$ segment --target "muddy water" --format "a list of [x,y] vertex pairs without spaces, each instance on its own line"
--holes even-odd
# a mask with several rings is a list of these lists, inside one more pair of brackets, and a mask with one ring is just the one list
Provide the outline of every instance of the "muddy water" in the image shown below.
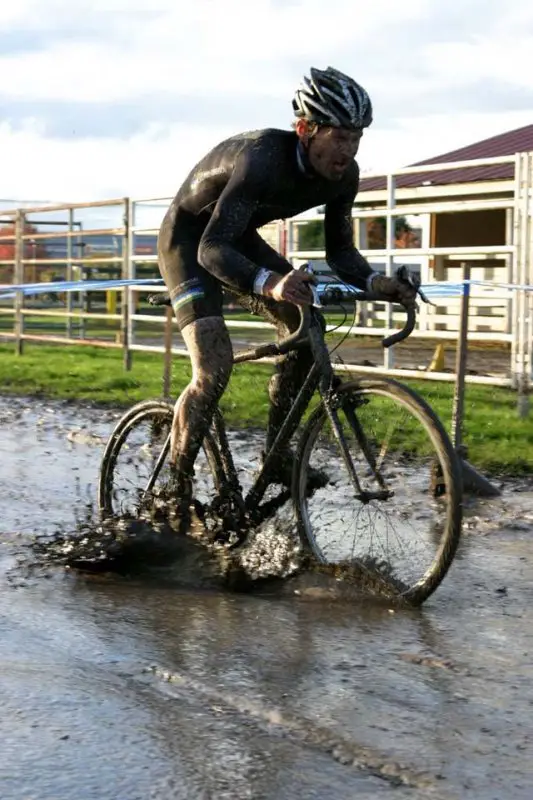
[[0,519],[0,679],[3,707],[0,717],[0,783],[2,800],[93,800],[131,800],[189,798],[481,798],[489,800],[526,800],[532,797],[533,568],[531,554],[533,527],[533,485],[509,481],[500,498],[469,506],[462,550],[444,584],[421,610],[399,610],[368,602],[329,601],[286,592],[266,597],[207,590],[192,583],[105,576],[82,576],[56,569],[28,572],[21,564],[32,536],[73,529],[84,517],[92,501],[103,442],[117,415],[113,412],[38,401],[0,401],[0,475],[2,483],[2,513]]

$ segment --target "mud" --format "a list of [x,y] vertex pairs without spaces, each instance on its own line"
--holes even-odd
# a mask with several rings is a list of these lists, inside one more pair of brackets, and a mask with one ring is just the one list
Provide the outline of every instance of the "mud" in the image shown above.
[[[2,480],[2,514],[0,520],[0,667],[3,707],[0,723],[2,798],[130,800],[162,798],[447,798],[525,800],[532,795],[533,568],[530,555],[533,526],[533,482],[526,479],[502,483],[502,496],[489,500],[469,500],[462,548],[445,582],[422,609],[404,609],[306,574],[264,584],[261,593],[238,592],[221,583],[204,552],[188,545],[178,553],[182,569],[169,570],[163,559],[143,571],[85,572],[45,564],[36,569],[38,550],[51,540],[60,545],[90,534],[98,465],[104,442],[119,412],[64,403],[0,399],[0,476]],[[249,458],[257,439],[235,435],[236,450]],[[181,543],[162,537],[171,550]]]

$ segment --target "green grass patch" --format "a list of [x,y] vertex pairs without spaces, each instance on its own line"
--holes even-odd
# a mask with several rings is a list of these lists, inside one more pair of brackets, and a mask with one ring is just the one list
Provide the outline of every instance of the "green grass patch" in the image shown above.
[[[123,371],[122,351],[85,346],[57,346],[25,343],[23,356],[15,355],[13,344],[0,344],[0,392],[4,394],[33,395],[84,400],[124,407],[146,398],[162,396],[163,358],[161,354],[134,353],[131,372]],[[530,419],[519,419],[516,408],[516,393],[506,389],[469,385],[466,392],[464,434],[469,460],[478,468],[491,473],[510,474],[533,473],[533,426]],[[236,366],[229,386],[222,400],[222,408],[230,425],[243,428],[264,426],[267,418],[268,402],[267,386],[272,369],[269,365],[244,364]],[[449,431],[452,411],[453,384],[405,380],[431,404]],[[177,397],[190,378],[189,360],[177,357],[173,361],[172,396]]]

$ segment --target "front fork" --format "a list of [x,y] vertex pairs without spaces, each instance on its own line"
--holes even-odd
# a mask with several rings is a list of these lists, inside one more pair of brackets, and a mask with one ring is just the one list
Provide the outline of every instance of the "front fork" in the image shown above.
[[[340,378],[335,375],[324,339],[315,328],[310,331],[310,341],[315,361],[320,367],[320,378],[318,388],[323,401],[325,410],[331,425],[335,438],[339,445],[343,459],[355,491],[356,499],[365,504],[375,499],[380,500],[389,499],[393,493],[386,489],[384,482],[377,468],[374,458],[352,404],[346,404],[347,397],[343,398],[337,390],[342,383]],[[342,426],[338,412],[341,407],[344,411],[347,421],[355,436],[357,443],[364,455],[380,487],[378,491],[367,491],[363,489],[359,480]]]

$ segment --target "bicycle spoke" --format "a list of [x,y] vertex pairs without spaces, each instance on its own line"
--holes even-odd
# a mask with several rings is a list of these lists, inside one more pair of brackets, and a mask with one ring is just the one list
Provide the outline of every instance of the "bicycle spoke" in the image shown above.
[[145,487],[145,493],[151,492],[156,481],[159,475],[170,450],[171,437],[169,433],[157,460],[154,468]]

